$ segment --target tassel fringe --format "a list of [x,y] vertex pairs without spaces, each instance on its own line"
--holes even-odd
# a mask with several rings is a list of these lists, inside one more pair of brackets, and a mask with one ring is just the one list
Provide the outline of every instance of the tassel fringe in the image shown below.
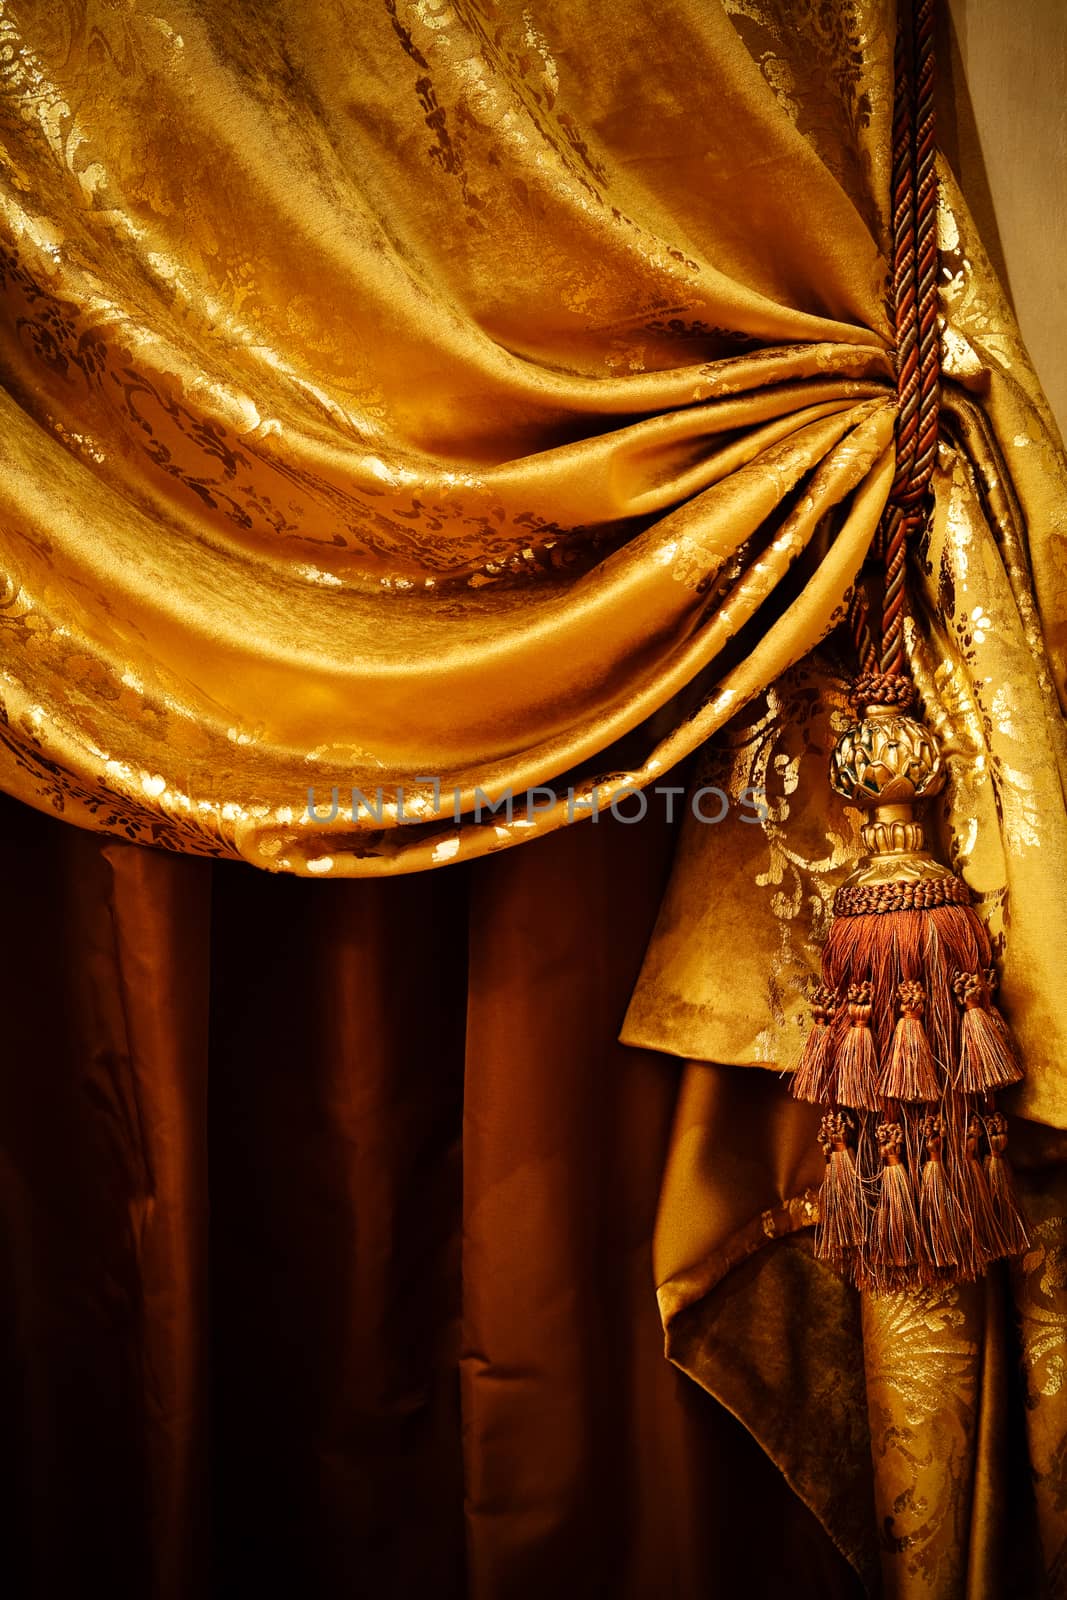
[[830,1025],[836,1008],[836,997],[827,987],[820,985],[814,991],[811,1002],[813,1025],[808,1035],[800,1060],[792,1077],[791,1092],[796,1098],[817,1104],[835,1100],[834,1056],[835,1048],[832,1030]]
[[880,1104],[878,1093],[878,1060],[870,1025],[872,984],[866,980],[848,988],[849,1027],[837,1051],[836,1060],[837,1099],[840,1104],[856,1109],[877,1109]]
[[1013,1253],[998,1223],[979,1151],[983,1130],[981,1119],[972,1113],[967,1126],[964,1158],[961,1164],[960,1200],[967,1226],[966,1233],[969,1244],[967,1264],[973,1276],[978,1276],[993,1259]]
[[1017,1255],[1029,1248],[1029,1238],[1016,1200],[1011,1169],[1005,1155],[1008,1139],[1007,1121],[1001,1112],[995,1112],[985,1119],[985,1126],[990,1148],[985,1164],[985,1170],[993,1213],[1005,1243],[1005,1254]]
[[823,958],[823,982],[811,998],[813,1024],[791,1087],[798,1098],[828,1105],[819,1136],[826,1161],[815,1253],[859,1287],[877,1292],[980,1277],[994,1260],[1020,1253],[1029,1244],[1006,1156],[1007,1121],[988,1105],[990,1092],[1021,1075],[1007,1026],[992,1005],[991,953],[984,927],[968,904],[944,903],[922,909],[837,915],[831,924]]
[[942,1157],[943,1127],[941,1117],[931,1115],[922,1119],[921,1132],[926,1148],[926,1159],[922,1168],[920,1191],[920,1215],[924,1247],[930,1263],[939,1268],[965,1267],[968,1252],[961,1240],[961,1221]]
[[859,1177],[849,1142],[855,1127],[852,1118],[840,1113],[827,1113],[822,1120],[819,1138],[827,1163],[820,1198],[820,1220],[816,1233],[815,1254],[841,1267],[864,1239],[864,1226]]
[[964,1093],[987,1093],[1018,1081],[1023,1077],[1005,1028],[998,1025],[989,1003],[989,988],[985,974],[961,971],[953,978],[953,987],[960,1005],[964,1008],[960,1030],[961,1040],[957,1085]]
[[891,1101],[932,1102],[939,1099],[943,1086],[943,1074],[939,1073],[922,1021],[926,998],[922,985],[914,980],[899,983],[897,991],[901,1015],[894,1031],[889,1060],[880,1085],[882,1096]]
[[903,1155],[904,1131],[900,1123],[879,1123],[876,1129],[876,1139],[883,1164],[873,1226],[871,1258],[876,1267],[884,1269],[904,1269],[915,1259],[919,1241],[919,1226],[912,1183]]

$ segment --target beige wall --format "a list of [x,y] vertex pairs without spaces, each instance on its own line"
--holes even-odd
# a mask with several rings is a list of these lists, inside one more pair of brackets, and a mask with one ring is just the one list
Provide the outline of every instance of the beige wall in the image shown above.
[[940,115],[941,142],[959,177],[984,239],[1013,301],[1022,332],[1063,433],[1067,436],[1067,0],[947,0],[942,13],[940,64],[945,92]]

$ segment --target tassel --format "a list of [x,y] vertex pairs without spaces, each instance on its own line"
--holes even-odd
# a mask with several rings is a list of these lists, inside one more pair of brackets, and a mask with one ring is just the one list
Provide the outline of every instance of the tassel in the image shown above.
[[910,1102],[931,1102],[939,1100],[943,1085],[943,1078],[938,1071],[922,1021],[926,1000],[922,985],[913,979],[900,983],[897,990],[901,1015],[894,1031],[890,1057],[880,1085],[882,1095],[888,1100]]
[[906,1268],[915,1261],[920,1234],[910,1174],[902,1156],[904,1132],[900,1122],[881,1122],[876,1129],[876,1138],[882,1162],[879,1195],[875,1211],[872,1238],[871,1259],[877,1269],[872,1287],[895,1288],[900,1269]]
[[[887,672],[861,676],[854,690],[859,717],[838,739],[831,761],[831,784],[846,800],[870,813],[860,831],[867,853],[836,894],[822,961],[822,983],[833,995],[846,997],[847,1010],[817,1013],[805,1090],[822,1086],[824,1106],[881,1114],[860,1116],[842,1154],[827,1155],[827,1206],[833,1220],[819,1248],[853,1283],[876,1291],[972,1278],[1021,1236],[1004,1162],[980,1164],[968,1131],[977,1109],[969,1098],[1020,1076],[1007,1027],[990,1003],[991,944],[964,882],[929,854],[914,805],[941,788],[945,770],[933,736],[910,713],[917,691],[904,675]],[[914,1136],[926,1153],[921,1165],[904,1159]],[[825,1071],[831,1046],[835,1050],[832,1071]],[[904,1108],[927,1107],[925,1117]],[[839,1170],[847,1159],[852,1177]],[[878,1129],[901,1128],[899,1136]]]
[[834,1091],[833,1031],[830,1025],[836,1008],[836,996],[825,986],[819,984],[813,992],[811,1003],[813,1022],[799,1062],[792,1076],[791,1091],[795,1098],[817,1104],[833,1101],[836,1097]]
[[816,1231],[815,1256],[842,1266],[864,1238],[864,1223],[859,1178],[849,1140],[854,1128],[853,1120],[841,1112],[828,1112],[822,1117],[819,1139],[826,1161],[825,1175],[820,1194],[820,1219]]
[[963,1239],[969,1248],[967,1265],[971,1276],[980,1276],[990,1261],[1010,1253],[995,1213],[987,1179],[979,1154],[979,1148],[982,1132],[982,1121],[976,1113],[968,1118],[964,1159],[961,1165],[959,1199],[964,1221]]
[[1019,1081],[1023,1076],[1004,1026],[999,1026],[989,1005],[989,988],[985,974],[962,971],[954,975],[953,986],[958,1001],[964,1008],[960,1032],[961,1043],[957,1084],[961,1091],[971,1093],[986,1093]]
[[920,1186],[920,1215],[924,1245],[930,1261],[936,1268],[949,1268],[966,1265],[967,1247],[960,1244],[958,1212],[942,1158],[944,1131],[941,1116],[929,1115],[923,1118],[920,1129],[925,1144],[927,1157],[923,1165]]
[[985,1164],[985,1172],[993,1213],[1004,1242],[1003,1255],[1016,1256],[1029,1248],[1029,1240],[1016,1198],[1011,1170],[1005,1154],[1008,1140],[1007,1118],[1001,1112],[994,1112],[985,1118],[985,1128],[990,1148]]
[[836,1054],[837,1091],[836,1098],[840,1104],[856,1109],[877,1109],[880,1103],[877,1089],[878,1061],[870,1024],[871,1013],[872,985],[868,980],[849,985],[847,993],[849,1026]]

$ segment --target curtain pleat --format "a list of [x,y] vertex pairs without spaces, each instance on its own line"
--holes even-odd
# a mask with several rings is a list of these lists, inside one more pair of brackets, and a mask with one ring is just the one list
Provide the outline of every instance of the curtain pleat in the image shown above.
[[[630,826],[604,819],[484,862],[390,882],[285,880],[82,832],[4,799],[0,835],[10,934],[0,972],[7,1029],[0,1089],[0,1428],[0,1527],[9,1593],[30,1599],[102,1591],[117,1600],[293,1595],[541,1597],[547,1592],[636,1597],[778,1592],[800,1564],[831,1600],[860,1593],[856,1579],[811,1514],[730,1414],[665,1361],[652,1281],[651,1234],[680,1077],[676,1062],[614,1042],[670,865],[671,831],[661,817]],[[769,1517],[781,1536],[758,1537]]]

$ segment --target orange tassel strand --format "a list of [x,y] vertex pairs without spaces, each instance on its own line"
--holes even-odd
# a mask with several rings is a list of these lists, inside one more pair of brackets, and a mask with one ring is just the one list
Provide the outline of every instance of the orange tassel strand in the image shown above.
[[926,1147],[926,1159],[922,1168],[920,1188],[920,1215],[924,1246],[932,1265],[941,1268],[965,1266],[969,1250],[960,1240],[960,1220],[942,1156],[944,1130],[940,1116],[930,1115],[923,1118],[920,1130]]
[[830,1025],[836,1008],[836,997],[829,989],[819,984],[813,993],[811,1003],[813,1022],[801,1058],[793,1075],[791,1087],[794,1097],[815,1103],[834,1100],[834,1048],[833,1033]]
[[889,1060],[880,1085],[882,1095],[890,1101],[931,1102],[939,1100],[944,1076],[939,1073],[922,1021],[926,998],[923,986],[914,979],[899,983],[897,992],[901,1014],[894,1033]]
[[957,999],[964,1009],[961,1026],[961,1044],[957,1085],[964,1092],[983,1093],[1018,1082],[1023,1076],[1005,1029],[994,1018],[993,1009],[989,1001],[989,986],[985,974],[961,972],[954,977],[953,986]]
[[872,1262],[880,1269],[907,1269],[915,1259],[919,1236],[919,1226],[910,1176],[903,1157],[904,1131],[900,1122],[883,1122],[876,1127],[876,1137],[882,1164],[879,1195],[875,1211],[871,1255]]
[[837,1089],[836,1097],[839,1104],[856,1109],[877,1109],[879,1102],[877,1090],[878,1065],[876,1051],[870,1025],[872,984],[866,981],[848,986],[848,1005],[849,1027],[838,1049],[836,1057]]
[[861,1243],[864,1235],[864,1223],[859,1178],[849,1140],[855,1127],[851,1118],[839,1112],[829,1112],[822,1118],[819,1139],[826,1161],[826,1170],[820,1197],[820,1220],[817,1228],[815,1249],[818,1256],[841,1266]]
[[982,1121],[977,1113],[972,1113],[967,1124],[964,1158],[960,1170],[959,1200],[966,1224],[965,1239],[969,1252],[968,1261],[973,1276],[979,1276],[992,1259],[1013,1252],[997,1221],[987,1178],[980,1156],[980,1147],[983,1131]]
[[1014,1255],[1021,1253],[1029,1247],[1029,1239],[1016,1200],[1010,1167],[1005,1156],[1008,1139],[1007,1120],[1001,1112],[994,1112],[985,1119],[985,1127],[991,1153],[986,1157],[985,1168],[990,1198],[997,1225],[1005,1241],[1005,1254]]

